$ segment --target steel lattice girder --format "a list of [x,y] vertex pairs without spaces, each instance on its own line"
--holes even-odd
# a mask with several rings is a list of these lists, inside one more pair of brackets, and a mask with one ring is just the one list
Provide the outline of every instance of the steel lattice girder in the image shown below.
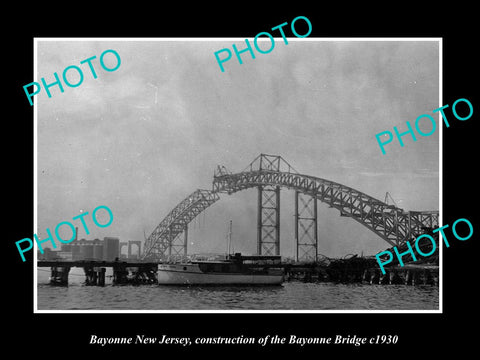
[[257,240],[257,251],[258,255],[280,255],[280,188],[277,186],[260,186],[258,189]]
[[[199,189],[188,196],[173,209],[154,230],[145,242],[143,258],[151,257],[160,258],[165,257],[167,250],[172,248],[173,242],[177,236],[183,232],[188,224],[199,214],[219,199],[219,195],[209,190],[203,190]],[[174,250],[178,253],[181,250]],[[180,245],[173,245],[178,247]]]
[[306,195],[296,190],[295,195],[295,228],[296,250],[296,261],[317,261],[318,245],[318,234],[317,230],[318,222],[317,203],[317,198],[312,196]]
[[225,174],[214,177],[213,192],[225,192],[229,194],[256,186],[276,185],[296,190],[314,197],[340,211],[342,216],[351,217],[374,232],[393,246],[402,244],[406,241],[438,226],[438,211],[414,211],[406,212],[399,208],[385,203],[350,187],[324,179],[296,173],[266,170],[254,170],[233,174]]

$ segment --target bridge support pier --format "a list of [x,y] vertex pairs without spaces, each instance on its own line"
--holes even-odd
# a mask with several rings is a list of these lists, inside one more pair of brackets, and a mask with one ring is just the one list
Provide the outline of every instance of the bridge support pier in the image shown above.
[[68,277],[70,269],[70,267],[61,267],[53,266],[55,267],[51,267],[50,285],[68,286]]
[[104,267],[84,267],[85,277],[86,275],[85,285],[90,286],[105,286],[105,278],[106,268]]
[[[168,238],[169,238],[168,243],[168,261],[179,258],[187,256],[188,234],[188,224],[184,225],[178,224],[172,224],[169,229]],[[183,232],[183,240],[181,235]]]
[[128,266],[128,263],[123,263],[113,266],[113,285],[122,285],[129,284],[133,285],[150,284],[157,284],[158,280],[157,276],[158,266],[157,264],[147,264],[135,266]]
[[266,185],[258,187],[257,232],[257,255],[280,255],[280,186],[274,186]]
[[318,259],[318,222],[317,201],[316,197],[304,194],[296,190],[295,195],[295,231],[296,251],[295,256],[297,261],[316,262]]
[[121,263],[123,264],[118,264],[113,266],[113,279],[112,281],[113,285],[119,285],[126,284],[128,281],[128,275],[129,273],[126,268],[126,263]]

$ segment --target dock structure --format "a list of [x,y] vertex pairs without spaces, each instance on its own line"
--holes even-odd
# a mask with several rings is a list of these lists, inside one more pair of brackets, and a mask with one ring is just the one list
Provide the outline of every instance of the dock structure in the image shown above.
[[333,266],[320,266],[313,264],[305,264],[296,266],[288,265],[285,268],[285,281],[319,282],[329,282],[346,284],[353,283],[358,283],[376,285],[427,285],[438,286],[439,282],[439,267],[436,265],[406,265],[402,267],[389,267],[383,275],[378,267],[357,267],[349,265]]
[[41,260],[37,262],[37,267],[50,267],[51,271],[50,284],[64,286],[68,286],[68,276],[69,272],[72,267],[80,267],[84,269],[85,277],[85,285],[96,286],[105,286],[105,275],[107,266],[113,268],[113,279],[112,284],[117,285],[132,284],[136,285],[143,284],[157,284],[157,275],[158,263],[146,262],[105,261],[94,261],[80,260],[76,261],[62,260]]
[[[385,275],[381,272],[379,267],[371,258],[354,257],[347,259],[332,259],[328,262],[290,263],[263,264],[262,267],[268,267],[283,268],[285,281],[348,283],[358,283],[376,285],[426,285],[439,286],[439,266],[434,264],[406,264],[402,266],[391,266],[385,269]],[[50,285],[68,286],[68,275],[71,267],[80,267],[84,269],[86,286],[105,286],[105,275],[107,267],[111,267],[113,271],[112,285],[149,285],[158,283],[157,272],[159,263],[155,262],[85,261],[68,261],[44,260],[37,263],[37,267],[51,267]]]

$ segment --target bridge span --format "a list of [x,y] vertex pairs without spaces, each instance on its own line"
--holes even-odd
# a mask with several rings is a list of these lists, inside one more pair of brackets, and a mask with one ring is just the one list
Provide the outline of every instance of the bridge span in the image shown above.
[[281,156],[275,155],[260,154],[242,172],[232,173],[223,166],[218,166],[214,174],[212,190],[196,190],[179,203],[159,224],[145,241],[143,259],[154,261],[162,261],[172,256],[185,256],[187,252],[188,224],[203,211],[220,199],[220,194],[231,194],[247,189],[258,188],[257,227],[257,255],[280,255],[280,192],[282,188],[295,191],[295,229],[296,261],[316,262],[318,258],[318,225],[317,200],[324,202],[332,208],[339,210],[341,216],[349,217],[366,227],[392,246],[401,246],[407,241],[429,231],[439,226],[439,211],[406,211],[394,205],[390,205],[355,189],[326,179],[299,173],[286,161]]

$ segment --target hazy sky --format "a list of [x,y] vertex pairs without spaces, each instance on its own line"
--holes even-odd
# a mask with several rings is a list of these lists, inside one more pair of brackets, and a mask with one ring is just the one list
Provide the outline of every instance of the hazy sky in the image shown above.
[[[270,54],[256,54],[256,60],[244,53],[242,66],[234,57],[224,64],[226,71],[222,74],[213,53],[235,43],[242,50],[245,39],[210,41],[38,41],[36,81],[53,82],[53,71],[61,75],[65,66],[76,65],[84,69],[84,82],[77,88],[51,88],[52,99],[43,92],[35,98],[38,114],[38,235],[43,239],[47,227],[53,231],[58,223],[105,204],[114,214],[113,224],[104,230],[95,226],[90,217],[85,217],[92,234],[86,236],[80,225],[79,238],[117,236],[122,240],[143,240],[172,209],[189,194],[199,188],[211,189],[214,169],[220,163],[233,172],[241,171],[260,153],[282,155],[298,172],[339,182],[383,201],[387,190],[404,210],[439,210],[439,130],[429,137],[417,136],[417,143],[406,137],[403,149],[396,141],[386,146],[387,154],[383,156],[375,139],[375,134],[396,127],[406,131],[406,121],[413,123],[417,117],[439,107],[439,44],[435,41],[293,41],[286,45],[280,37]],[[256,190],[252,189],[225,196],[191,223],[189,252],[225,252],[228,223],[232,218],[235,250],[250,253],[256,252]],[[390,245],[362,225],[319,202],[319,253],[334,257],[355,253],[372,254]],[[284,189],[281,194],[281,253],[286,256],[294,256],[294,192]],[[118,51],[122,65],[114,72],[104,72],[97,60],[106,49]],[[87,65],[79,62],[94,55],[98,57],[93,62],[98,78],[93,79]],[[113,56],[106,56],[104,60],[114,62]],[[425,123],[424,133],[431,128]],[[75,82],[73,70],[70,81]]]

